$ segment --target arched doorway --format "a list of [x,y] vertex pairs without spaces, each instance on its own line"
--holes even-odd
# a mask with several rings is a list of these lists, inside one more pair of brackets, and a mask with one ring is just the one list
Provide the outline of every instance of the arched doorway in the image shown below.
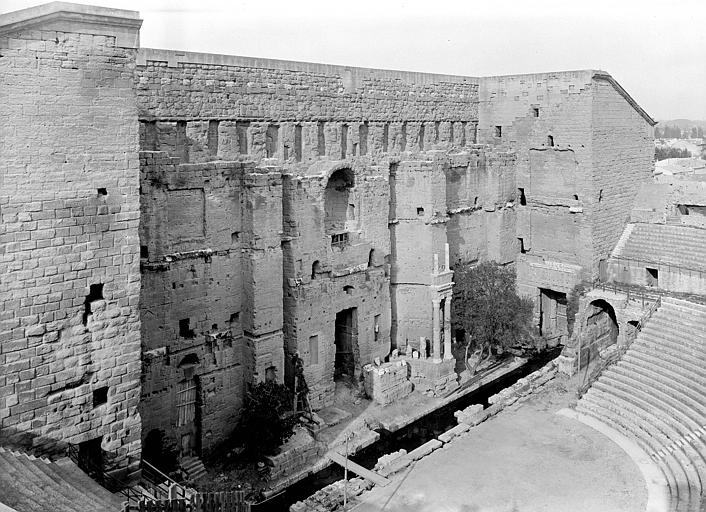
[[583,348],[588,351],[586,362],[590,361],[599,352],[603,349],[616,343],[618,338],[619,330],[618,324],[614,308],[608,302],[603,299],[596,299],[589,304],[586,309],[585,324],[581,335]]

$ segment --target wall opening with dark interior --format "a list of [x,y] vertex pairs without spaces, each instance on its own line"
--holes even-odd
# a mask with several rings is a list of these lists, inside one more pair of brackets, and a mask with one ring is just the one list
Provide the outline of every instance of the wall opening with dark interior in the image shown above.
[[526,199],[525,192],[524,188],[518,188],[519,199],[520,205],[525,206],[526,206],[527,202]]
[[341,138],[340,142],[341,154],[341,159],[346,159],[347,154],[348,132],[348,125],[344,124],[341,128]]
[[320,261],[318,260],[317,260],[312,263],[311,274],[311,278],[312,280],[316,279],[318,274],[320,273],[321,269]]
[[92,395],[92,402],[94,408],[107,403],[108,397],[108,392],[109,388],[106,386],[93,390]]
[[593,300],[587,307],[586,312],[586,323],[581,332],[581,341],[582,351],[581,355],[582,365],[589,364],[601,350],[617,342],[619,331],[617,320],[614,308],[606,301],[602,299]]
[[89,294],[86,298],[84,304],[83,325],[87,325],[88,320],[92,313],[92,306],[94,301],[103,300],[103,284],[101,283],[90,285]]
[[294,135],[294,154],[296,163],[302,161],[302,125],[296,125]]
[[338,312],[336,315],[335,326],[335,344],[336,348],[335,359],[334,376],[335,380],[345,380],[353,382],[356,374],[356,367],[358,363],[358,339],[357,316],[357,308],[349,308]]
[[659,287],[659,273],[658,269],[646,267],[646,282],[647,286],[652,287]]
[[190,326],[190,318],[179,319],[179,336],[185,338],[192,338],[196,335],[193,330]]
[[540,288],[540,300],[539,331],[541,336],[550,337],[560,336],[568,333],[568,327],[566,314],[567,298],[566,293]]
[[266,154],[267,158],[274,158],[277,154],[279,138],[279,126],[275,125],[268,125],[266,132],[266,137],[265,146]]
[[334,172],[329,179],[325,191],[325,230],[328,234],[345,231],[346,221],[348,217],[348,211],[350,202],[351,190],[354,185],[354,175],[352,169],[341,169]]

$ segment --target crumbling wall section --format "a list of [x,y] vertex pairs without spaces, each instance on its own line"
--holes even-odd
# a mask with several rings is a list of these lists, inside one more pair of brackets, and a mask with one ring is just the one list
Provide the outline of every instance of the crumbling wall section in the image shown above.
[[166,151],[186,162],[200,162],[215,159],[235,159],[245,154],[254,159],[273,158],[286,162],[295,163],[325,156],[335,159],[392,154],[453,146],[462,147],[475,142],[478,113],[478,82],[476,78],[367,69],[229,56],[141,49],[136,76],[136,89],[140,107],[142,149]]
[[117,35],[111,26],[85,22],[82,17],[63,25],[61,14],[13,32],[3,25],[0,42],[0,122],[3,137],[0,146],[0,356],[0,424],[4,441],[21,443],[45,454],[65,447],[65,443],[79,443],[100,438],[103,450],[114,452],[111,465],[125,479],[138,470],[140,454],[140,420],[138,409],[140,379],[139,258],[138,230],[139,216],[138,124],[133,79],[136,47]]
[[[336,350],[335,337],[336,313],[355,307],[356,355],[356,371],[360,373],[362,366],[387,355],[390,349],[390,312],[388,259],[390,242],[387,226],[387,213],[389,206],[389,184],[385,170],[360,160],[352,160],[336,163],[320,163],[304,169],[293,167],[285,177],[283,193],[284,312],[285,349],[289,357],[298,352],[304,363],[304,374],[310,390],[309,400],[315,409],[333,404]],[[341,171],[350,172],[354,183],[348,194],[348,208],[343,230],[348,238],[340,241],[325,226],[326,190],[331,175],[340,176]]]

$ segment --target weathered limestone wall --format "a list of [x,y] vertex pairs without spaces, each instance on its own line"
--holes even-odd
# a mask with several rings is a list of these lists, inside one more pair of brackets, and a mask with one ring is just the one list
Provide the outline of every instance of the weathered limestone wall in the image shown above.
[[[540,317],[539,301],[541,288],[568,294],[578,281],[597,276],[599,259],[604,258],[618,239],[637,188],[633,184],[648,181],[653,163],[645,158],[652,153],[651,120],[613,80],[601,72],[585,71],[485,78],[481,80],[479,112],[479,142],[512,147],[516,153],[516,220],[518,290],[536,299],[536,320]],[[622,135],[616,138],[614,128]]]
[[[321,162],[307,169],[305,174],[293,167],[285,177],[283,188],[284,276],[284,320],[285,346],[288,364],[292,354],[298,352],[304,363],[304,372],[310,391],[311,407],[318,408],[333,404],[335,359],[336,355],[335,336],[336,313],[349,308],[356,308],[355,328],[357,335],[355,368],[358,375],[363,365],[370,363],[377,357],[383,358],[390,352],[390,324],[388,259],[390,242],[387,226],[389,195],[387,171],[360,159],[341,162]],[[326,190],[333,173],[350,172],[355,184],[349,191],[344,231],[348,234],[348,242],[338,245],[332,244],[332,234],[326,230]]]
[[162,430],[173,445],[179,445],[182,437],[193,425],[178,425],[178,383],[196,377],[198,386],[199,434],[197,445],[206,451],[232,431],[242,405],[244,380],[243,285],[241,254],[246,236],[242,231],[241,194],[243,177],[254,166],[237,162],[178,165],[178,159],[168,157],[165,153],[143,152],[141,156],[141,257],[143,278],[140,305],[142,319],[143,383],[141,409],[144,438],[154,429]]
[[[59,449],[64,442],[75,443],[101,438],[102,449],[117,452],[111,467],[123,473],[138,470],[140,451],[140,417],[138,411],[140,387],[140,321],[138,307],[140,285],[138,229],[139,215],[138,121],[133,78],[139,20],[136,12],[86,7],[82,15],[66,20],[60,14],[45,20],[36,18],[34,8],[0,17],[0,125],[2,133],[0,148],[0,360],[0,425],[6,441],[27,443],[46,453]],[[50,5],[38,9],[48,13],[58,6]]]
[[392,71],[242,57],[141,49],[136,77],[136,90],[140,107],[142,148],[153,150],[165,150],[185,161],[202,161],[217,158],[232,159],[240,155],[249,155],[255,159],[271,157],[290,162],[304,161],[322,156],[338,159],[356,156],[394,154],[406,151],[431,149],[435,146],[452,144],[463,146],[474,143],[477,120],[478,87],[476,78]]
[[593,253],[593,277],[597,277],[596,262],[607,257],[620,237],[641,184],[651,181],[654,168],[654,131],[651,123],[647,122],[633,106],[625,100],[611,82],[603,78],[598,78],[593,81],[592,145],[593,157],[593,192],[587,201],[592,211],[591,216],[594,246]]

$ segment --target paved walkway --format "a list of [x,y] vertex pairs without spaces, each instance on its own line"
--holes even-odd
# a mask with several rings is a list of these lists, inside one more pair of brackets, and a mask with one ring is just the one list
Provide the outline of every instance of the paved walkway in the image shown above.
[[639,469],[623,451],[606,437],[576,420],[554,414],[568,404],[572,394],[562,392],[562,382],[553,381],[545,392],[515,404],[490,420],[472,429],[469,433],[423,459],[395,477],[388,487],[374,489],[359,498],[364,502],[356,508],[355,512],[534,512],[644,512],[647,496],[645,482]]

